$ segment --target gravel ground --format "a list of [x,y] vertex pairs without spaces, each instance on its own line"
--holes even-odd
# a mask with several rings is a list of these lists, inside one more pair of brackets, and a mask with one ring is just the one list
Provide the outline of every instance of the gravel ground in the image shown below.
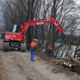
[[27,51],[26,53],[18,52],[20,51],[14,51],[4,52],[2,51],[2,47],[3,43],[2,45],[2,40],[0,40],[0,46],[1,44],[0,49],[0,80],[80,80],[80,75],[79,75],[75,73],[69,72],[69,74],[64,71],[63,72],[61,71],[57,71],[59,67],[52,65],[42,59],[38,56],[35,56],[35,60],[34,61],[30,61],[30,52]]

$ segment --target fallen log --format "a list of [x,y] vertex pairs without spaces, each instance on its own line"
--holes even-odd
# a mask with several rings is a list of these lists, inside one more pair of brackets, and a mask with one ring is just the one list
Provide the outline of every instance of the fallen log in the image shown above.
[[63,66],[69,68],[71,68],[73,65],[68,62],[64,62],[60,64]]
[[70,71],[75,72],[79,74],[80,74],[80,68],[79,64],[71,59],[72,60],[65,59],[61,59],[63,60],[51,60],[57,64],[55,65],[60,65],[64,67],[64,68],[68,68]]
[[74,58],[69,54],[68,53],[69,58],[80,66],[80,61],[79,61],[75,58]]

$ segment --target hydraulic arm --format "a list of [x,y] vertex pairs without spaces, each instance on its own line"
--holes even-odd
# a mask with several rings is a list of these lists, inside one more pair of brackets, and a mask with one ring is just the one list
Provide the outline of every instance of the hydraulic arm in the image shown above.
[[50,21],[43,21],[47,19],[46,18],[39,20],[37,20],[26,22],[22,25],[20,26],[22,26],[20,30],[18,31],[22,36],[23,34],[22,38],[24,39],[24,37],[27,31],[27,29],[29,26],[33,26],[38,25],[47,24],[51,23],[52,24],[59,30],[62,35],[64,35],[64,33],[63,29],[57,21],[52,17],[50,17]]

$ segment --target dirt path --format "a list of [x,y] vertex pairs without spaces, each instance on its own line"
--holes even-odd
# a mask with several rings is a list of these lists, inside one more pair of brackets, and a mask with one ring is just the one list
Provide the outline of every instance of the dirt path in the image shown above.
[[[56,73],[53,71],[57,68],[53,66],[48,64],[48,63],[40,59],[39,57],[35,56],[35,61],[31,62],[33,61],[30,61],[30,52],[23,53],[16,51],[3,52],[2,50],[2,46],[0,49],[0,80],[80,80],[80,79],[79,75],[75,74],[75,76],[67,77],[69,76],[65,73],[60,72]],[[2,45],[2,42],[1,43]]]

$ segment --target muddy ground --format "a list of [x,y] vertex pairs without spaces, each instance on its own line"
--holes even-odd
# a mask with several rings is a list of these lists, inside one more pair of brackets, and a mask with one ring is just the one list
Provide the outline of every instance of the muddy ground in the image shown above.
[[2,51],[2,47],[3,43],[2,45],[2,40],[0,40],[0,80],[80,80],[80,75],[76,73],[70,71],[60,66],[53,63],[52,60],[54,58],[48,58],[48,56],[46,54],[38,52],[36,52],[35,60],[34,61],[30,61],[30,52],[28,51],[24,53],[22,52],[16,51],[12,51],[6,52]]

